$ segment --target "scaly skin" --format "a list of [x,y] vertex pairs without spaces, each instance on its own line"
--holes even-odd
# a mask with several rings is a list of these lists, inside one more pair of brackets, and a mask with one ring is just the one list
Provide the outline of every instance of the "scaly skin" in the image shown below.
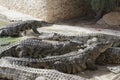
[[[96,63],[101,65],[112,64],[118,64],[119,65],[120,63],[120,48],[118,47],[112,47],[108,49],[104,52],[104,53],[99,56],[97,60],[96,58]],[[115,66],[113,67],[108,67],[109,70],[114,73],[120,73],[120,66]],[[113,80],[114,80],[114,79],[113,78]]]
[[80,44],[77,44],[73,42],[65,41],[61,42],[51,41],[51,42],[47,40],[45,40],[39,41],[41,40],[36,38],[32,39],[28,38],[30,39],[26,39],[23,43],[22,41],[21,43],[18,47],[17,45],[17,49],[16,47],[17,51],[21,52],[20,53],[19,57],[27,57],[28,56],[33,58],[38,57],[44,57],[54,55],[61,55],[67,53],[65,52],[70,52],[76,50],[80,47]]
[[[93,37],[99,37],[103,36],[103,34],[97,33],[84,34],[74,35],[67,35],[56,33],[51,33],[53,34],[49,37],[40,38],[42,37],[39,38],[44,39],[51,40],[64,41],[73,41],[71,40],[78,42],[76,41],[80,42],[78,41],[84,41],[85,42],[89,39]],[[45,34],[44,32],[43,34]]]
[[[43,42],[38,39],[35,40],[35,41],[31,39],[32,40],[27,39],[29,40],[25,40],[28,42],[23,41],[20,43],[21,42],[16,43],[13,45],[11,45],[1,51],[0,54],[2,53],[4,53],[2,54],[7,53],[7,55],[17,57],[26,57],[26,55],[29,55],[29,57],[41,57],[42,54],[42,58],[43,57],[51,55],[56,55],[63,54],[70,51],[75,50],[77,50],[79,48],[79,45],[86,43],[88,39],[90,39],[94,37],[99,38],[97,39],[103,38],[107,40],[111,40],[111,38],[114,42],[114,46],[118,46],[119,44],[120,37],[118,36],[107,35],[105,34],[95,33],[93,34],[82,34],[78,36],[67,36],[56,34],[50,39],[56,40],[57,38],[61,40],[62,38],[63,40],[61,41],[65,41],[63,43],[61,42],[57,44],[53,44],[53,45],[49,43]],[[41,48],[43,49],[44,48],[46,49],[43,51],[42,52],[40,56],[39,53],[41,50],[38,49]],[[47,49],[48,52],[43,52]],[[30,52],[28,54],[28,51],[32,51]],[[47,53],[51,51],[51,53],[49,53],[49,54]],[[59,51],[58,48],[61,48]],[[21,47],[20,45],[21,43],[22,45]],[[40,46],[39,48],[36,48],[37,47]],[[18,47],[17,48],[17,49],[14,48]],[[34,50],[35,48],[37,49],[35,50]],[[19,47],[16,46],[18,46],[19,44]],[[56,48],[54,47],[57,46]],[[32,53],[35,52],[37,53]],[[51,54],[54,53],[56,54]],[[78,47],[76,47],[77,45]],[[33,47],[34,49],[32,49]],[[52,50],[50,50],[51,48]],[[14,53],[16,54],[13,54]]]
[[[17,59],[19,60],[15,59],[16,62],[14,62],[14,60],[9,59],[11,58],[6,58],[12,63],[14,63],[18,65],[24,65],[22,66],[26,65],[32,67],[41,67],[50,68],[54,68],[63,72],[71,73],[75,73],[87,68],[95,69],[94,64],[92,64],[92,60],[94,62],[96,58],[100,55],[100,53],[104,52],[107,48],[111,47],[112,44],[107,45],[108,46],[104,46],[104,45],[106,44],[102,44],[101,41],[102,43],[105,39],[105,41],[111,41],[109,42],[113,41],[113,43],[117,41],[117,39],[120,39],[117,37],[111,36],[101,35],[97,36],[99,35],[95,36],[96,37],[101,40],[96,41],[99,42],[100,42],[100,43],[101,44],[97,43],[92,44],[93,40],[92,42],[88,40],[87,42],[89,45],[87,45],[88,47],[83,50],[83,52],[81,51],[70,53],[60,56],[49,57],[45,58],[37,59],[24,59],[26,60],[22,59],[23,60],[19,59]],[[92,45],[92,47],[90,47],[90,45],[91,43]],[[88,53],[85,52],[87,51]],[[79,62],[82,61],[84,62]],[[32,65],[35,64],[37,65]],[[103,49],[103,45],[104,47]],[[12,59],[14,59],[13,57]],[[64,68],[63,66],[64,64]],[[73,66],[74,64],[74,68]],[[98,46],[99,44],[99,47]],[[93,47],[95,48],[92,48]],[[96,51],[97,50],[99,51]],[[89,57],[86,57],[87,56]]]
[[96,63],[101,64],[120,64],[120,48],[118,47],[112,47],[108,49],[104,52],[104,53],[100,55],[96,61]]
[[[59,72],[55,70],[42,69],[38,69],[26,67],[18,66],[14,64],[15,65],[9,64],[7,61],[7,64],[0,64],[0,76],[1,78],[5,78],[15,80],[85,80],[85,79],[79,76],[72,75]],[[2,60],[1,58],[0,60]]]
[[[88,39],[90,39],[94,37],[99,38],[97,39],[103,38],[107,40],[111,40],[111,39],[113,40],[115,45],[113,46],[118,46],[119,44],[120,37],[118,36],[107,35],[105,34],[96,33],[92,34],[82,34],[78,36],[67,36],[56,34],[50,39],[56,40],[57,38],[59,39],[64,42],[58,42],[58,44],[55,44],[47,43],[43,41],[43,42],[39,39],[36,38],[35,42],[33,38],[33,41],[31,38],[31,40],[29,39],[16,43],[13,45],[11,45],[1,51],[0,52],[1,56],[2,54],[3,52],[3,55],[7,55],[17,57],[26,57],[26,55],[30,57],[44,57],[52,55],[58,55],[66,53],[71,51],[76,50],[79,48],[82,48],[79,45],[86,43]],[[43,48],[42,49],[42,50],[39,49]],[[38,53],[41,52],[43,53]],[[60,39],[64,39],[62,40]],[[29,50],[29,54],[28,52]],[[20,45],[21,44],[23,45]],[[76,47],[77,46],[79,47]],[[84,49],[84,46],[83,47]],[[39,55],[40,54],[42,55]]]
[[[25,57],[26,53],[23,53],[27,51],[28,52],[27,50],[24,50],[25,49],[21,50],[21,52],[19,51],[19,49],[17,49],[18,52],[20,52],[20,55],[19,55],[19,53],[16,52],[15,48],[20,44],[20,41],[17,42],[15,44],[11,44],[11,45],[3,49],[3,50],[0,51],[0,53],[1,55],[8,55],[11,56],[11,55],[15,57],[21,56],[22,57],[24,56]],[[82,33],[80,36],[62,36],[61,34],[60,36],[62,36],[64,40],[63,41],[65,40],[65,41],[68,41],[71,40],[71,42],[73,42],[73,43],[81,44],[82,41],[84,45],[84,42],[86,42],[86,40],[88,40],[89,38],[97,36],[98,37],[98,36],[101,37],[102,36],[102,34],[87,34],[87,35],[83,35]],[[38,42],[36,46],[41,46],[41,44],[38,44],[38,43],[41,43],[41,42],[37,41]],[[29,46],[32,48],[32,45],[31,42],[29,42]],[[52,37],[55,37],[57,39],[57,37],[60,37],[58,36],[56,37],[56,35],[59,35],[59,34],[56,34],[55,36]],[[25,43],[25,41],[22,46],[24,46]],[[46,49],[48,45],[46,45]],[[73,47],[70,48],[69,49],[72,49]],[[56,40],[52,38],[53,40]],[[75,40],[72,39],[75,38]],[[19,47],[19,48],[22,48],[22,47]],[[52,55],[52,54],[49,54],[49,55]],[[15,53],[14,55],[13,52]],[[30,49],[30,48],[27,48]],[[63,50],[66,51],[66,50]],[[36,51],[39,52],[39,51]],[[35,55],[38,56],[38,55]],[[32,49],[32,50],[34,50]],[[70,51],[72,51],[70,50]],[[6,53],[8,53],[6,54]],[[18,54],[16,55],[16,54]],[[44,54],[43,55],[44,56]],[[59,39],[59,38],[58,39]],[[64,38],[65,38],[65,39]],[[66,40],[67,39],[67,40]],[[76,41],[77,40],[77,41]],[[34,42],[33,42],[34,43]],[[0,46],[1,47],[1,46]],[[34,46],[33,46],[34,47]],[[60,51],[59,52],[60,52]],[[4,52],[4,53],[3,52]],[[61,52],[62,53],[62,52]],[[2,53],[3,53],[3,54]],[[55,55],[55,54],[54,54]],[[47,55],[46,56],[47,56]]]
[[30,38],[23,40],[16,43],[10,45],[6,48],[0,52],[1,54],[1,58],[2,56],[6,56],[21,57],[29,57],[33,58],[40,57],[44,57],[52,55],[61,55],[66,53],[69,52],[76,50],[79,48],[80,48],[80,44],[77,44],[73,42],[65,41],[61,42],[51,41],[51,42],[47,40],[43,40],[36,38]]
[[[107,40],[109,40],[113,39],[114,42],[113,46],[116,47],[116,46],[120,46],[120,41],[119,43],[120,39],[120,35],[113,35],[115,34],[112,35],[108,34],[96,33],[82,34],[84,33],[77,35],[68,35],[56,33],[52,33],[51,36],[43,37],[45,38],[39,37],[42,39],[52,40],[63,41],[70,41],[78,43],[81,43],[82,41],[83,44],[86,43],[88,39],[90,39],[94,37],[99,38],[103,38]],[[45,33],[44,32],[44,34],[45,34]]]
[[21,32],[31,29],[35,32],[35,33],[40,34],[37,30],[38,27],[42,27],[54,25],[52,23],[48,23],[44,21],[30,20],[27,21],[24,21],[16,23],[14,23],[5,27],[6,28],[1,28],[0,31],[0,37],[5,37],[9,36],[14,37],[19,37]]
[[[34,59],[32,58],[20,58],[6,57],[5,59],[9,61],[12,64],[20,65],[25,66],[40,68],[52,69],[56,69],[63,72],[70,73],[76,73],[81,71],[87,68],[93,69],[97,68],[96,67],[94,63],[97,57],[103,52],[107,49],[112,46],[112,42],[108,42],[105,40],[103,41],[102,39],[102,42],[97,40],[97,41],[93,39],[93,40],[89,40],[88,42],[89,46],[88,44],[87,47],[83,50],[81,50],[69,53],[64,55],[56,56],[49,57],[43,58]],[[89,42],[91,41],[91,43]]]

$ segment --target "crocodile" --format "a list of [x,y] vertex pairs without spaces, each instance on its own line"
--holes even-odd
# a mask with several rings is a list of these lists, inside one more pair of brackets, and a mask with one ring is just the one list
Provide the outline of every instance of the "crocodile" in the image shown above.
[[96,37],[96,39],[91,39],[87,41],[88,43],[86,44],[88,44],[86,48],[82,49],[77,50],[79,51],[75,51],[68,53],[67,53],[63,55],[55,56],[51,56],[44,58],[22,58],[6,57],[1,58],[7,60],[12,64],[14,64],[23,66],[27,66],[36,68],[51,69],[55,69],[62,72],[69,73],[75,73],[79,72],[88,68],[89,69],[95,70],[96,68],[95,64],[94,63],[96,59],[99,55],[105,51],[110,47],[112,46],[113,42],[111,42],[104,40],[100,41],[102,40],[99,41]]
[[[65,39],[60,41],[56,44],[53,44],[49,43],[37,38],[31,38],[21,41],[19,41],[12,45],[12,43],[9,47],[8,45],[8,48],[4,48],[4,49],[0,51],[0,53],[4,53],[2,54],[0,55],[5,55],[6,52],[10,57],[10,55],[14,57],[28,57],[26,56],[33,57],[43,57],[55,55],[60,55],[66,53],[67,53],[73,50],[77,50],[79,48],[83,48],[86,46],[83,46],[85,42],[86,44],[87,40],[93,37],[101,38],[105,38],[108,39],[109,37],[106,37],[106,35],[102,34],[97,33],[99,34],[92,33],[94,34],[82,34],[78,36],[65,36],[57,34],[51,38],[52,40],[60,39],[62,38],[58,38],[59,36],[63,38],[61,39]],[[110,38],[112,38],[114,37],[112,36],[110,36]],[[50,38],[48,39],[46,40],[48,41],[50,40]]]
[[80,48],[80,44],[77,44],[73,42],[68,41],[64,41],[60,42],[54,41],[44,40],[40,41],[40,39],[34,38],[35,39],[30,39],[23,41],[25,42],[20,42],[22,43],[18,46],[17,46],[16,50],[19,51],[20,55],[19,57],[25,57],[26,56],[27,57],[28,56],[32,58],[39,57],[43,57],[55,55],[61,55],[66,53],[69,52],[76,50]]
[[113,47],[120,46],[120,41],[119,43],[120,39],[120,36],[118,35],[112,34],[111,36],[111,34],[97,33],[91,33],[85,34],[81,33],[77,35],[68,35],[56,33],[51,33],[51,36],[47,36],[46,38],[46,35],[49,35],[47,33],[43,33],[43,34],[47,34],[44,36],[44,38],[40,36],[39,38],[42,39],[47,40],[51,40],[64,41],[70,41],[78,43],[81,43],[82,41],[83,44],[87,42],[87,40],[93,38],[93,37],[102,38],[106,38],[104,39],[109,40],[113,39],[114,42]]
[[[7,53],[7,55],[16,57],[16,56],[19,57],[27,57],[25,56],[34,57],[44,57],[52,55],[58,55],[66,53],[71,51],[76,50],[79,48],[80,48],[84,47],[83,48],[86,46],[82,46],[83,44],[87,42],[87,40],[93,37],[97,37],[98,39],[100,38],[104,38],[109,40],[111,39],[115,42],[113,43],[119,45],[119,36],[114,36],[103,34],[98,33],[95,33],[91,34],[82,34],[78,36],[68,36],[57,34],[53,35],[53,37],[48,39],[49,42],[50,39],[54,40],[59,39],[63,42],[58,42],[58,44],[52,44],[47,42],[47,43],[44,41],[42,40],[41,42],[41,39],[34,38],[30,38],[19,42],[14,44],[15,45],[8,46],[8,48],[6,48],[0,51],[0,53],[4,53],[2,54],[0,55],[6,55],[5,53]],[[116,46],[115,44],[114,46]],[[61,40],[62,39],[64,40]]]
[[[119,47],[112,47],[107,49],[104,53],[100,55],[96,60],[96,63],[100,65],[102,64],[103,65],[103,64],[106,65],[106,64],[120,64],[120,54],[119,53],[120,53],[120,48]],[[13,56],[13,55],[10,55],[10,56]],[[15,52],[14,53],[15,53]],[[14,54],[15,55],[15,54]],[[115,72],[115,71],[114,71]]]
[[21,41],[19,41],[15,43],[8,46],[8,48],[6,48],[0,51],[1,55],[2,58],[2,56],[6,56],[21,57],[29,57],[33,58],[40,57],[44,57],[52,55],[61,55],[71,51],[78,50],[80,48],[80,44],[77,44],[73,42],[67,41],[57,42],[55,41],[43,40],[36,38],[27,38],[29,39],[25,39]]
[[43,37],[41,37],[41,34],[39,37],[40,39],[49,40],[63,41],[70,41],[71,40],[76,41],[74,40],[79,41],[86,41],[91,38],[94,37],[101,37],[105,34],[98,33],[94,33],[84,34],[82,33],[78,35],[67,35],[63,34],[55,33],[49,33],[49,35],[51,34],[51,36],[48,36],[46,35],[48,35],[48,33],[45,33],[46,32],[42,33],[42,34],[48,37],[41,38]]
[[16,23],[11,24],[4,27],[0,29],[0,37],[7,37],[8,36],[13,37],[17,37],[21,36],[21,32],[27,33],[24,31],[32,29],[34,33],[35,31],[36,34],[40,34],[37,30],[37,28],[42,27],[49,26],[53,25],[53,23],[49,23],[44,21],[30,20],[26,20],[28,21],[24,21]]
[[[43,47],[44,49],[46,45],[46,50],[48,47],[50,51],[50,46],[51,46],[53,45],[49,43],[49,44],[46,44],[46,41],[44,46],[44,42],[40,41],[42,40],[41,38],[39,39],[36,38],[36,41],[34,37],[33,41],[31,37],[31,40],[29,37],[29,39],[21,41],[19,41],[15,43],[10,45],[2,50],[0,50],[1,57],[3,55],[17,57],[22,57],[26,55],[28,56],[28,54],[27,52],[32,50],[33,50],[31,53],[34,52],[36,50],[32,49],[32,48],[40,46],[41,49]],[[61,41],[62,41],[67,43],[66,47],[67,46],[68,47],[70,47],[65,49],[70,49],[68,50],[63,49],[65,48],[64,46],[64,44],[62,49],[61,52],[62,50],[61,54],[64,50],[65,52],[68,51],[72,51],[73,49],[73,45],[70,46],[68,44],[68,43],[74,43],[75,43],[74,45],[78,44],[76,45],[83,43],[82,46],[87,40],[93,37],[103,37],[103,35],[98,33],[99,34],[95,33],[97,34],[92,33],[94,34],[88,34],[84,35],[82,34],[78,36],[67,36],[61,35],[54,33],[56,34],[51,37],[43,40],[54,40],[54,41],[57,39],[60,39],[59,36],[64,38],[64,40],[60,40],[61,43]],[[40,53],[39,47],[38,49],[37,47],[36,54],[38,54],[39,51]],[[42,55],[43,51],[42,51],[41,55],[38,56],[38,55],[34,55],[35,58],[35,56],[40,57]],[[59,51],[56,51],[60,53],[60,50],[56,49]],[[30,54],[29,57],[31,55],[33,57],[32,54],[28,53]],[[27,49],[23,47],[26,46],[27,48]],[[52,52],[51,54],[49,53],[49,55],[52,55]],[[44,53],[42,57],[46,56],[44,55]],[[75,48],[77,47],[74,47],[75,51],[76,50]],[[46,51],[50,52],[48,50]],[[59,46],[58,43],[57,45]],[[59,40],[57,40],[58,42]],[[41,44],[42,42],[42,46]],[[49,45],[49,47],[47,46]],[[1,45],[0,47],[2,47]],[[84,47],[83,45],[82,47]],[[76,40],[73,40],[74,39]],[[20,45],[21,44],[23,45]],[[46,55],[47,57],[47,54]]]
[[110,48],[109,48],[102,54],[97,58],[99,59],[96,59],[96,63],[101,64],[120,64],[120,48],[118,47],[112,47]]
[[[76,75],[67,74],[60,72],[56,70],[42,69],[37,69],[28,67],[18,66],[14,64],[14,65],[8,63],[10,62],[8,62],[4,60],[4,62],[1,58],[0,60],[1,64],[0,65],[0,77],[2,78],[6,78],[12,80],[85,80],[84,78]],[[8,64],[2,64],[3,61],[3,63],[5,62]]]

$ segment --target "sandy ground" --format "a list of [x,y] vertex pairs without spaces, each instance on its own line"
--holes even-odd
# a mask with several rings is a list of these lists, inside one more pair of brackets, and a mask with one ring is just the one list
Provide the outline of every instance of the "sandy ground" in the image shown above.
[[[77,18],[79,19],[74,19],[62,22],[59,22],[54,25],[50,27],[39,28],[38,31],[41,32],[45,32],[50,33],[55,32],[63,34],[72,35],[78,35],[82,33],[101,33],[112,34],[110,35],[115,34],[119,36],[120,32],[120,27],[116,26],[109,26],[94,24],[96,23],[91,20],[87,20],[84,18]],[[78,74],[75,75],[79,75],[87,79],[88,80],[120,80],[120,72],[119,74],[115,74],[109,71],[106,67],[107,66],[98,66],[98,70],[94,71],[91,71],[87,70]],[[0,26],[2,26],[11,23],[8,21],[16,21],[27,20],[34,19],[41,20],[36,18],[35,18],[31,16],[27,15],[11,10],[8,9],[1,6],[0,7]],[[32,33],[30,30],[29,35],[32,35]]]

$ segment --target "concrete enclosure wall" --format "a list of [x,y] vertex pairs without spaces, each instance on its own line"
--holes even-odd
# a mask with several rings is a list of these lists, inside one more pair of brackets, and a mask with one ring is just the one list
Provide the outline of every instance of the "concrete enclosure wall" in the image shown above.
[[82,1],[83,0],[0,0],[0,5],[7,7],[10,9],[13,9],[23,13],[28,14],[33,16],[44,20],[53,22],[54,21],[59,21],[68,19],[72,18],[79,17],[85,14],[85,7],[86,7]]

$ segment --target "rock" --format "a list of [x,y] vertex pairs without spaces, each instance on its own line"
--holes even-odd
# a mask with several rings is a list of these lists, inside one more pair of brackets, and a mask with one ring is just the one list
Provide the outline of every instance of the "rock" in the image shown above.
[[[18,0],[20,1],[12,0],[0,0],[0,5],[1,5],[8,8],[12,10],[18,11],[24,13],[28,15],[30,15],[36,18],[50,22],[62,21],[78,17],[83,16],[86,14],[87,8],[86,10],[87,6],[84,2],[83,0]],[[10,16],[14,14],[10,13],[9,12]]]
[[103,19],[101,17],[101,19],[97,21],[97,24],[103,25],[107,25]]
[[120,24],[120,12],[111,12],[107,14],[102,17],[97,23],[100,24],[107,24],[111,26],[119,26]]

